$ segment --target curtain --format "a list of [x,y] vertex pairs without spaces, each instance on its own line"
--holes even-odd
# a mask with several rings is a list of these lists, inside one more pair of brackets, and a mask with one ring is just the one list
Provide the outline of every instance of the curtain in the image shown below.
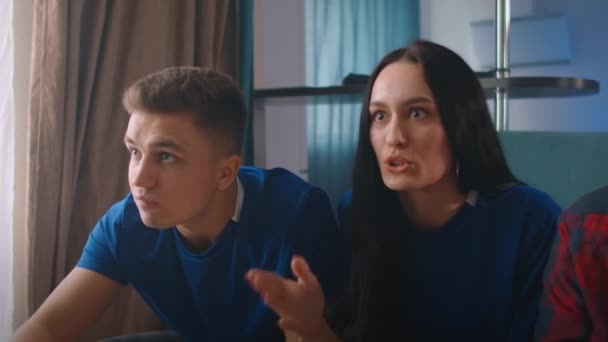
[[2,277],[0,284],[0,341],[8,341],[12,330],[13,300],[13,213],[14,187],[15,141],[15,118],[13,92],[14,47],[12,27],[13,15],[13,0],[0,0],[0,13],[6,14],[5,20],[0,21],[0,154],[2,158],[0,165],[0,273]]
[[[137,78],[170,65],[192,65],[212,67],[229,74],[238,80],[238,30],[235,0],[173,0],[114,0],[35,0],[34,5],[34,21],[31,70],[27,188],[27,228],[30,251],[27,273],[29,288],[29,314],[33,312],[73,267],[79,258],[89,233],[95,223],[111,204],[124,196],[128,190],[127,175],[128,157],[121,143],[128,117],[121,105],[121,96],[124,89]],[[140,298],[129,287],[85,339],[94,340],[104,337],[162,327]]]
[[[392,50],[403,46],[419,36],[419,17],[418,0],[306,0],[306,81],[308,86],[329,86],[341,84],[344,77],[350,73],[369,74],[382,56]],[[334,203],[337,203],[343,192],[351,187],[353,158],[356,146],[361,96],[319,96],[310,100],[307,110],[307,133],[309,181],[325,189]]]

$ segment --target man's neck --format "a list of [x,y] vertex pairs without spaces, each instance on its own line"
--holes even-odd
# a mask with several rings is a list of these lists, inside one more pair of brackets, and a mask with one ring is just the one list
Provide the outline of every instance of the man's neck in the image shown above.
[[183,239],[184,243],[189,250],[195,253],[199,253],[204,251],[209,248],[212,243],[215,242],[233,216],[237,205],[238,186],[237,179],[224,191],[219,191],[214,194],[207,207],[199,218],[190,222],[176,226]]

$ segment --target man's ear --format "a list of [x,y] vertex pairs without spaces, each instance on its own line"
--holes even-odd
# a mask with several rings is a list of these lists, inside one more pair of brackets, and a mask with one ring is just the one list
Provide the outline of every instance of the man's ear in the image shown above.
[[238,155],[231,155],[224,158],[221,164],[220,172],[219,177],[217,184],[217,188],[219,191],[223,191],[227,189],[233,183],[235,179],[238,174],[239,169],[241,165],[241,157]]

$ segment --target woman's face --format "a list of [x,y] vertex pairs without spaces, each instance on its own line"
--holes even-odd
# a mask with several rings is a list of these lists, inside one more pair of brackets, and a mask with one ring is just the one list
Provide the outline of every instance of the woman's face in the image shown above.
[[424,78],[424,72],[421,65],[405,61],[399,61],[388,65],[379,74],[373,86],[370,99],[369,112],[371,116],[370,133],[371,144],[376,155],[384,184],[390,189],[396,191],[414,191],[428,189],[441,182],[446,181],[455,183],[451,151],[441,119],[435,103],[433,95]]

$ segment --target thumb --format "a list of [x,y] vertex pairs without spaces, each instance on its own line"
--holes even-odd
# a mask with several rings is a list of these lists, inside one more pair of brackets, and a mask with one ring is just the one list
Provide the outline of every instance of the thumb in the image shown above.
[[315,275],[311,271],[308,264],[304,258],[300,256],[293,256],[291,263],[291,268],[293,273],[297,278],[299,283],[306,287],[311,286],[318,286],[318,281]]

